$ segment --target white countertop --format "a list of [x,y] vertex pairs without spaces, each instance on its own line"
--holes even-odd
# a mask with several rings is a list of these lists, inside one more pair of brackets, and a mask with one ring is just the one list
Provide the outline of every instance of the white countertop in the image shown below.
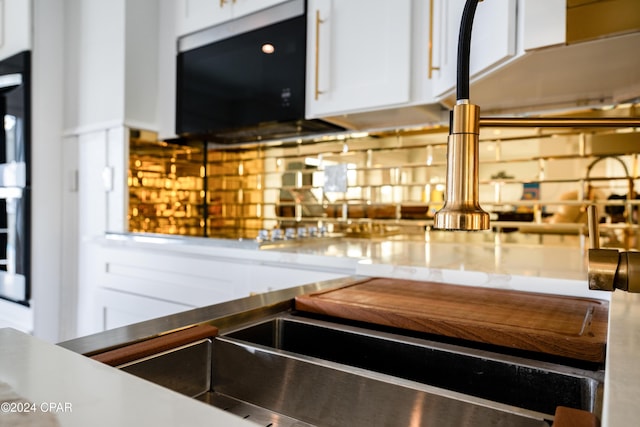
[[[410,236],[390,236],[385,238],[367,239],[345,238],[309,239],[299,242],[291,242],[267,248],[233,246],[228,244],[220,245],[220,239],[209,240],[205,238],[167,239],[142,236],[113,235],[98,242],[109,247],[126,247],[178,253],[196,253],[200,256],[254,260],[261,263],[296,265],[360,275],[417,278],[452,283],[557,293],[582,296],[587,295],[602,299],[610,299],[607,293],[589,291],[587,285],[586,252],[573,245],[550,245],[511,243],[503,236],[503,241],[494,239],[492,233],[448,233],[442,234],[425,234]],[[542,285],[547,279],[552,283],[547,287]]]
[[158,427],[193,426],[249,427],[256,426],[236,416],[133,376],[60,347],[47,343],[28,335],[9,328],[2,328],[0,332],[0,425],[16,427],[36,426],[41,427],[99,427],[154,426]]
[[637,359],[640,352],[640,294],[633,294],[619,291],[615,291],[611,300],[605,374],[605,390],[603,408],[602,427],[624,427],[638,425],[640,418],[640,406],[637,399],[640,394],[640,364]]

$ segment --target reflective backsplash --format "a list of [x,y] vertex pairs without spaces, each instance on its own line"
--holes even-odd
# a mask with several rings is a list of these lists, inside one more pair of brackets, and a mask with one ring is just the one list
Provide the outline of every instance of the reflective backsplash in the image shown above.
[[[221,146],[203,141],[184,143],[159,141],[149,132],[132,131],[130,139],[129,184],[129,231],[238,239],[282,240],[314,236],[339,235],[368,238],[420,233],[431,226],[434,213],[442,206],[446,171],[446,127],[371,134],[357,133],[237,146]],[[492,213],[492,232],[525,235],[579,242],[586,231],[586,204],[595,203],[599,209],[602,246],[636,247],[638,201],[636,197],[640,135],[637,129],[482,128],[480,138],[480,200],[484,209]],[[638,116],[636,104],[588,113],[609,116]]]

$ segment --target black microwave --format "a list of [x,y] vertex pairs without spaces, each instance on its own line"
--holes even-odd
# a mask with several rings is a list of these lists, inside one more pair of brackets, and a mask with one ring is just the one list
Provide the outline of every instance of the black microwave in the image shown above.
[[178,43],[176,110],[176,134],[184,138],[194,138],[223,143],[263,141],[344,130],[321,120],[305,120],[306,19],[305,0],[292,0],[255,13],[181,38]]

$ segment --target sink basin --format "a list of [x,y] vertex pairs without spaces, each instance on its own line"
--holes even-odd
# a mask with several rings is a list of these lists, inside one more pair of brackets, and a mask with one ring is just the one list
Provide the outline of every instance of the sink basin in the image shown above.
[[[301,355],[334,362],[454,391],[518,407],[553,415],[557,406],[565,406],[594,412],[597,405],[598,388],[602,382],[601,373],[503,355],[489,352],[375,331],[328,322],[288,316],[278,318],[226,335],[239,345],[244,342],[266,349],[282,350],[289,354]],[[214,366],[226,366],[214,360]]]
[[[603,373],[435,341],[305,316],[286,311],[226,332],[208,342],[176,349],[120,368],[163,385],[180,384],[178,391],[268,427],[408,425],[495,426],[551,426],[558,405],[600,413]],[[186,366],[183,377],[194,376],[193,380],[167,381],[157,373],[173,371],[175,366]]]
[[[334,424],[326,423],[327,409],[351,418],[355,425],[371,425],[387,407],[389,420],[399,420],[404,416],[447,420],[448,425],[465,425],[463,420],[450,420],[454,415],[474,420],[473,425],[548,425],[558,405],[598,412],[602,389],[602,373],[494,353],[318,320],[289,315],[275,318],[219,337],[214,344],[212,385],[216,392],[232,396],[239,396],[244,400],[320,425],[341,425],[339,416]],[[412,425],[409,419],[397,425]],[[362,406],[362,400],[376,402]],[[361,424],[355,423],[355,416],[361,417]],[[371,414],[376,414],[374,418],[365,419]]]

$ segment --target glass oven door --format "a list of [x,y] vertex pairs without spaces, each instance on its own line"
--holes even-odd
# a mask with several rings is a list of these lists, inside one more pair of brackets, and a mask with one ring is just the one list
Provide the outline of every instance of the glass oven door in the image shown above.
[[0,298],[25,305],[29,305],[30,293],[30,224],[29,121],[29,91],[28,87],[29,71],[29,52],[23,52],[0,62],[0,116],[2,120],[3,130],[0,134]]

